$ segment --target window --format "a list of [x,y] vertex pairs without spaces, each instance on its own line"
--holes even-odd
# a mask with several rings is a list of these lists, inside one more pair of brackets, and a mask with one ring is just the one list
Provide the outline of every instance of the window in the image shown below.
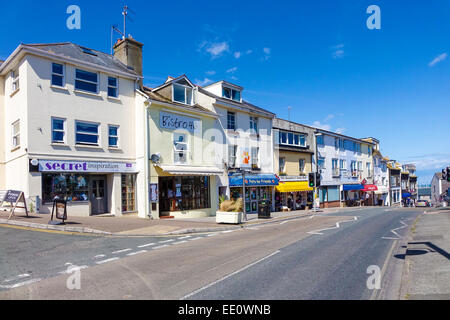
[[176,84],[173,84],[173,101],[179,102],[185,104],[192,105],[193,92],[192,88],[178,84],[174,83]]
[[52,77],[51,84],[54,86],[63,87],[64,85],[64,67],[62,64],[52,63]]
[[119,146],[119,126],[111,125],[109,125],[108,128],[108,139],[109,147],[112,148],[118,148]]
[[305,147],[306,145],[306,139],[304,134],[297,134],[290,132],[280,132],[280,144],[290,145],[300,147]]
[[65,119],[56,118],[52,118],[52,143],[58,143],[62,144],[65,143]]
[[332,170],[333,176],[340,176],[340,171],[338,165],[338,159],[332,159]]
[[357,175],[356,164],[357,166],[356,161],[352,161],[351,163],[351,167],[352,177],[356,177]]
[[228,112],[227,115],[227,129],[232,130],[236,130],[236,124],[235,113],[233,112]]
[[240,91],[226,87],[223,87],[222,97],[236,101],[240,102],[241,100],[241,95]]
[[255,169],[259,168],[259,164],[258,166],[259,160],[259,148],[257,147],[252,147],[251,150],[251,159],[252,169]]
[[136,174],[122,174],[121,179],[122,209],[122,213],[131,212],[136,211]]
[[325,158],[321,157],[319,157],[318,160],[317,164],[319,169],[325,169]]
[[189,153],[186,134],[184,134],[174,133],[174,163],[185,164],[188,162],[188,151]]
[[322,135],[318,136],[317,137],[317,144],[320,145],[324,145],[324,139]]
[[342,159],[340,161],[340,170],[347,170],[346,164],[346,160]]
[[305,160],[303,159],[299,159],[299,172],[302,173],[304,172],[305,166]]
[[339,148],[341,151],[345,150],[344,144],[344,140],[343,139],[339,139]]
[[236,160],[237,146],[235,145],[229,145],[228,148],[228,162],[229,160],[228,166],[232,168],[235,168],[236,166]]
[[78,90],[94,93],[98,93],[97,85],[98,87],[98,74],[78,69],[76,69],[75,82],[75,89]]
[[11,72],[12,84],[12,92],[18,91],[20,87],[19,80],[19,69],[15,69],[17,70]]
[[112,97],[117,98],[118,96],[118,78],[110,77],[108,77],[108,97]]
[[361,144],[360,143],[356,143],[356,152],[360,154],[361,152]]
[[371,163],[369,162],[366,163],[367,172],[367,176],[370,177],[372,176],[371,171]]
[[162,212],[191,210],[211,208],[210,197],[210,178],[206,176],[179,176],[175,177],[159,177],[160,198],[160,211]]
[[285,159],[286,158],[282,157],[280,158],[279,159],[279,172],[281,173],[285,173]]
[[251,133],[258,134],[258,118],[256,117],[252,117],[251,115],[250,120],[250,127]]
[[93,123],[76,121],[75,123],[76,129],[76,144],[85,145],[98,145],[99,143],[99,124]]
[[335,148],[338,149],[339,147],[339,139],[337,138],[335,138]]
[[58,174],[43,174],[42,177],[43,199],[45,203],[50,203],[56,198],[71,202],[88,201],[89,187],[89,175],[72,174],[60,173]]
[[358,161],[357,165],[358,167],[358,171],[362,171],[363,170],[362,165],[362,161]]
[[20,146],[20,119],[12,124],[12,148],[16,148]]

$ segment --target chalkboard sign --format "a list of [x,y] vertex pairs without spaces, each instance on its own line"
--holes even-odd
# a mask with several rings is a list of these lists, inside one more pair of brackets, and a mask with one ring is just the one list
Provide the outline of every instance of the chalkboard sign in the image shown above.
[[6,195],[7,191],[3,190],[0,190],[0,204],[3,202]]
[[12,190],[8,190],[3,201],[12,203],[16,203],[19,199],[22,194],[22,192],[20,191]]

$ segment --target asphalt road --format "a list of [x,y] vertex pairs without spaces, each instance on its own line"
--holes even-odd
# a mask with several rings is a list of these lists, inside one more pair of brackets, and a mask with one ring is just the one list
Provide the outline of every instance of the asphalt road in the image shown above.
[[[410,209],[363,208],[294,220],[235,231],[177,237],[139,238],[123,238],[80,236],[40,232],[0,227],[0,299],[216,299],[370,299],[374,291],[366,287],[368,265],[378,265],[390,278],[383,283],[398,282],[399,275],[384,269],[394,254],[392,248],[405,233],[421,210]],[[67,290],[68,267],[75,266],[82,267],[82,290]]]

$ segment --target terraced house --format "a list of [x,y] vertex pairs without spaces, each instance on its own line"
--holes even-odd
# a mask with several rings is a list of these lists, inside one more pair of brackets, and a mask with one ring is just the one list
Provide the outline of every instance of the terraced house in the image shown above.
[[280,180],[279,184],[276,188],[275,199],[275,210],[281,210],[286,207],[292,210],[311,208],[313,203],[313,188],[309,187],[308,180],[309,173],[312,173],[312,166],[314,158],[314,136],[315,128],[277,118],[273,120],[274,140],[274,165]]
[[[86,216],[107,213],[118,215],[130,212],[145,211],[145,190],[136,188],[145,180],[142,146],[145,135],[142,121],[143,103],[139,103],[138,92],[142,68],[132,70],[124,58],[127,41],[119,44],[115,48],[117,57],[68,42],[49,44],[21,44],[0,67],[0,189],[22,190],[28,199],[44,213],[48,213],[55,198],[68,200],[69,214]],[[135,42],[134,52],[141,54],[142,45]]]

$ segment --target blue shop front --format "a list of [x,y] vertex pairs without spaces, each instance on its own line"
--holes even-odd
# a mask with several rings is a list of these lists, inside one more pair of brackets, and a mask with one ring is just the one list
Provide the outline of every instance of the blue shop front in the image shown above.
[[247,213],[258,213],[258,202],[264,200],[268,200],[273,203],[274,188],[279,185],[279,180],[277,176],[273,174],[246,174],[243,182],[243,176],[240,174],[233,174],[229,176],[230,195],[232,199],[242,198],[243,186],[245,180],[245,207]]

